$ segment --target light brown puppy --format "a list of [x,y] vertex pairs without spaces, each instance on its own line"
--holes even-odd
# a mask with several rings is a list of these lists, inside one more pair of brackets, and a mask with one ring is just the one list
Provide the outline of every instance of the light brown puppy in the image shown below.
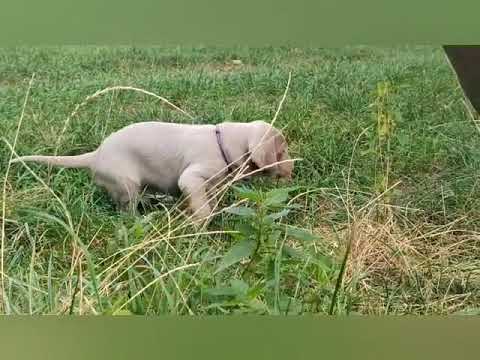
[[[142,122],[127,126],[107,137],[95,151],[75,156],[22,156],[13,162],[31,161],[72,168],[86,168],[90,170],[96,183],[104,187],[121,209],[136,208],[138,197],[145,186],[161,192],[173,194],[180,192],[189,197],[189,206],[195,221],[200,221],[210,214],[211,208],[208,202],[207,191],[232,170],[242,165],[250,156],[251,166],[261,168],[290,159],[285,139],[279,130],[262,121],[256,121],[248,123],[223,123],[216,125],[192,125],[157,122]],[[266,172],[273,176],[292,179],[293,162],[288,161],[268,168]]]

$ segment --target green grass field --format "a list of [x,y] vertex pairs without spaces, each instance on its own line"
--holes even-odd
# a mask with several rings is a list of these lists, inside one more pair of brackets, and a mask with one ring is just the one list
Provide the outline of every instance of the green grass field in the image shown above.
[[[478,186],[480,163],[480,135],[463,101],[462,93],[441,49],[431,47],[314,49],[275,48],[82,48],[0,49],[0,159],[0,178],[3,192],[0,313],[14,314],[223,314],[244,313],[267,314],[445,314],[478,312],[480,297],[480,195]],[[199,232],[187,224],[176,199],[166,199],[138,217],[116,213],[108,196],[92,183],[86,171],[55,168],[34,164],[9,164],[12,145],[18,154],[76,154],[95,149],[106,135],[130,123],[154,119],[190,123],[188,116],[173,110],[154,97],[135,91],[110,91],[76,107],[100,89],[115,86],[132,86],[163,96],[194,116],[197,123],[232,121],[272,120],[292,72],[291,85],[275,125],[284,129],[292,156],[304,159],[296,163],[293,187],[287,197],[280,184],[260,178],[246,185],[252,190],[228,191],[222,209],[245,197],[250,203],[219,214],[207,228]],[[260,245],[253,255],[250,244]]]

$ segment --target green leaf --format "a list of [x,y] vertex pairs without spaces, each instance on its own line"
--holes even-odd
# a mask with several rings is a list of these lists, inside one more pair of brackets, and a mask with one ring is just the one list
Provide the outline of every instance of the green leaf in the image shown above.
[[291,247],[287,245],[284,245],[282,249],[285,255],[294,259],[301,259],[305,258],[305,254],[301,251],[297,249]]
[[220,263],[219,266],[215,272],[215,274],[224,270],[234,264],[252,255],[256,247],[256,241],[244,239],[237,243],[225,254]]
[[289,192],[289,193],[295,191],[299,190],[302,187],[298,186],[290,186],[292,187],[288,187],[282,188],[285,190]]
[[266,280],[266,287],[269,288],[273,288],[275,284],[275,260],[274,256],[270,256],[265,260],[267,260],[266,267],[266,274],[265,272]]
[[284,245],[282,250],[284,254],[291,258],[295,260],[300,260],[305,261],[308,259],[309,263],[314,264],[321,267],[324,271],[328,271],[332,269],[332,261],[328,257],[322,256],[313,256],[298,249],[295,249],[289,246]]
[[333,263],[332,260],[325,256],[318,256],[314,257],[310,257],[310,262],[320,267],[325,271],[329,271],[332,270]]
[[247,199],[253,202],[257,203],[261,201],[262,199],[262,194],[259,192],[252,189],[250,189],[246,187],[239,187],[235,186],[233,187],[238,197],[242,199]]
[[314,241],[318,239],[318,237],[303,229],[291,226],[287,226],[286,230],[287,236],[290,236],[298,240],[300,240],[306,242],[310,242]]
[[237,225],[237,229],[243,236],[249,238],[247,237],[253,236],[255,235],[257,231],[254,226],[250,223],[249,222],[247,223],[241,223]]
[[278,206],[283,204],[288,200],[289,194],[289,193],[298,189],[300,187],[289,187],[287,188],[283,188],[271,190],[272,191],[267,192],[266,197],[265,205],[268,206]]
[[231,214],[243,217],[252,217],[256,215],[256,213],[254,209],[244,206],[238,206],[236,207],[232,207],[227,209],[226,212]]
[[249,289],[249,288],[248,284],[244,281],[240,279],[235,279],[231,280],[231,288],[235,290],[236,291],[236,295],[246,295]]
[[221,287],[217,288],[209,288],[205,290],[205,292],[207,295],[214,296],[235,296],[237,293],[235,289],[231,287]]
[[135,240],[138,241],[142,239],[143,239],[145,233],[144,230],[143,226],[139,223],[136,223],[134,226],[134,230],[133,228]]
[[290,210],[286,209],[285,209],[279,212],[275,213],[273,213],[268,215],[267,218],[268,219],[272,221],[274,221],[286,216],[289,214]]
[[274,243],[278,241],[279,240],[282,233],[281,231],[277,229],[272,231],[269,236],[269,240]]
[[226,287],[210,288],[205,290],[205,294],[212,296],[244,296],[248,293],[249,288],[248,284],[242,280],[238,279],[234,279],[230,281],[231,287]]
[[289,192],[287,188],[283,188],[281,189],[275,189],[268,192],[267,192],[266,196],[265,205],[268,206],[277,206],[282,205],[287,201],[289,196]]

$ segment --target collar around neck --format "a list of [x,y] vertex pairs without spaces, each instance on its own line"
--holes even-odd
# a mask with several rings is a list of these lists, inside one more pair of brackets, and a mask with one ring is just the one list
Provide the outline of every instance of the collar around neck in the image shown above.
[[231,160],[227,151],[224,146],[222,134],[219,125],[216,125],[215,129],[217,142],[218,145],[223,158],[227,166],[227,171],[231,173],[231,166],[232,168]]

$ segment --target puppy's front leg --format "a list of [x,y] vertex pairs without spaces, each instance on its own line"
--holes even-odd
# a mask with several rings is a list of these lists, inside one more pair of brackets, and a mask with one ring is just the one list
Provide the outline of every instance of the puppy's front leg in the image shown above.
[[211,212],[211,208],[206,195],[206,181],[204,177],[199,174],[200,173],[193,168],[187,168],[179,178],[178,185],[183,194],[188,198],[189,208],[191,211],[193,220],[196,225],[200,225],[202,222],[206,221]]

